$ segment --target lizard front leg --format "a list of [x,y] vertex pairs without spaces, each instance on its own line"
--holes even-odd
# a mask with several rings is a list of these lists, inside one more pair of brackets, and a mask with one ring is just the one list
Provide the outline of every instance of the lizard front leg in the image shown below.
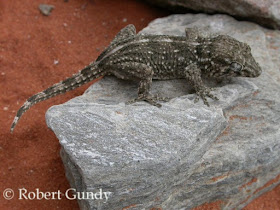
[[199,97],[201,97],[205,105],[209,106],[209,104],[206,97],[207,96],[215,100],[218,100],[218,98],[211,93],[211,88],[205,86],[201,78],[201,71],[199,67],[196,66],[198,65],[192,64],[185,68],[184,71],[185,78],[192,84],[196,92],[197,96],[195,100],[196,103],[199,99]]

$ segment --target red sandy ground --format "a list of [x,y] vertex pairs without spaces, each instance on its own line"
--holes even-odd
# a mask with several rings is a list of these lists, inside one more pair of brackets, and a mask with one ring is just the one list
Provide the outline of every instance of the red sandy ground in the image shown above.
[[[9,132],[9,128],[16,111],[28,97],[71,75],[95,59],[103,48],[108,44],[119,30],[129,23],[135,24],[137,30],[143,29],[152,19],[170,14],[160,9],[152,7],[144,2],[132,0],[96,0],[92,1],[84,0],[70,0],[66,3],[62,0],[0,0],[0,112],[0,168],[0,209],[78,209],[77,202],[68,200],[64,198],[60,200],[19,200],[15,198],[11,200],[5,200],[2,195],[4,189],[9,188],[13,189],[24,188],[32,192],[37,188],[45,192],[55,192],[59,190],[63,192],[70,187],[64,175],[64,169],[59,154],[60,146],[53,132],[47,128],[45,121],[45,112],[51,105],[63,103],[72,98],[81,94],[88,88],[90,84],[84,86],[64,95],[49,100],[37,105],[24,115],[12,136]],[[280,203],[280,185],[272,191],[257,199],[247,206],[246,210],[261,209],[279,209]],[[44,16],[39,13],[38,6],[41,3],[53,4],[55,8],[49,17]],[[204,205],[198,209],[217,209],[219,204]],[[54,60],[59,60],[58,64],[54,65]]]

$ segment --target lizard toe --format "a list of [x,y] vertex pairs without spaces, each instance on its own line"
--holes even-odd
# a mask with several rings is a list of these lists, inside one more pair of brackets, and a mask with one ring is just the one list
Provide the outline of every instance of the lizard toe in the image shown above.
[[206,88],[208,87],[201,89],[196,92],[197,95],[194,101],[195,103],[199,101],[199,97],[200,98],[204,101],[202,102],[209,107],[210,106],[208,101],[207,98],[208,97],[214,100],[219,100],[218,97],[217,97],[211,93],[211,88]]
[[160,97],[156,96],[138,96],[138,97],[127,102],[126,103],[127,105],[130,104],[141,101],[144,101],[150,104],[159,108],[161,108],[159,107],[163,106],[156,101],[160,100]]

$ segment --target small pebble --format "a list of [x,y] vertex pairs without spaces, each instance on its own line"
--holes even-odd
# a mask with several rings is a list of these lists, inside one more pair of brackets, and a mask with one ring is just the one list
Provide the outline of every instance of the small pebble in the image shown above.
[[51,14],[51,12],[54,8],[54,6],[53,5],[41,4],[40,3],[39,8],[40,11],[43,15],[48,16]]
[[59,64],[59,60],[54,60],[54,65],[55,65]]

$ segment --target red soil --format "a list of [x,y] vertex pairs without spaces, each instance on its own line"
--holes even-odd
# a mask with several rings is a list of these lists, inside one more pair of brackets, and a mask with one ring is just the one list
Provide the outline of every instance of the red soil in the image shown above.
[[[0,101],[0,165],[1,169],[0,176],[0,209],[78,209],[77,202],[68,200],[64,197],[60,200],[19,200],[15,198],[9,201],[3,198],[2,193],[7,187],[16,191],[20,188],[25,188],[29,191],[33,191],[37,188],[44,192],[63,192],[70,187],[64,175],[64,169],[59,154],[60,146],[57,139],[51,130],[47,128],[45,121],[45,112],[51,105],[63,103],[70,99],[83,93],[91,85],[88,84],[76,90],[37,105],[24,115],[12,136],[9,132],[10,125],[17,110],[28,97],[71,75],[95,59],[103,48],[108,45],[114,36],[121,28],[130,23],[134,24],[139,31],[152,20],[158,17],[168,15],[168,12],[153,7],[141,1],[129,0],[93,0],[70,0],[66,3],[62,0],[28,0],[22,1],[10,0],[6,1],[0,0],[0,82],[1,86]],[[247,209],[276,209],[280,204],[280,186],[252,202]],[[52,4],[56,7],[48,17],[41,15],[38,9],[40,3]],[[56,60],[60,61],[57,65],[53,63]]]

